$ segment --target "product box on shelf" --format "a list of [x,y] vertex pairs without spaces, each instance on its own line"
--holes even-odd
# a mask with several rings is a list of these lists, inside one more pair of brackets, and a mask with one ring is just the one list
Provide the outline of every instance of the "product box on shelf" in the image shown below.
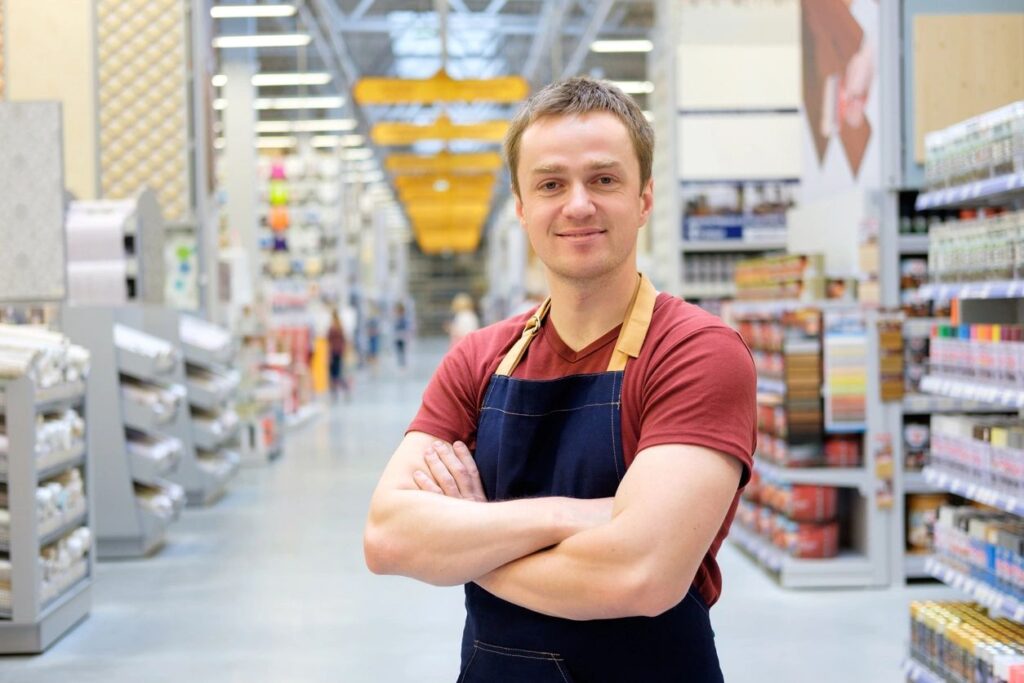
[[1024,681],[1024,629],[1017,623],[1004,617],[997,617],[975,603],[953,602],[916,602],[910,604],[911,632],[910,655],[916,662],[927,667],[936,680],[967,681],[990,681],[994,683],[1018,683]]

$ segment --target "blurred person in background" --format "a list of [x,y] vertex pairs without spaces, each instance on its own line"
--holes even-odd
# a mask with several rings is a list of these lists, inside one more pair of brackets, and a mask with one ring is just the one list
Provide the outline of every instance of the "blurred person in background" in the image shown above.
[[394,340],[397,363],[400,369],[406,367],[406,359],[407,347],[411,331],[411,324],[410,317],[404,303],[400,301],[395,304],[394,311]]
[[453,347],[467,335],[479,329],[480,325],[472,297],[466,293],[459,293],[453,299],[451,307],[453,317],[448,330],[450,339],[450,343]]
[[329,353],[329,363],[330,391],[332,400],[336,400],[339,390],[344,391],[346,398],[350,398],[350,390],[344,374],[345,356],[347,344],[347,339],[337,307],[331,310],[330,324],[327,334]]

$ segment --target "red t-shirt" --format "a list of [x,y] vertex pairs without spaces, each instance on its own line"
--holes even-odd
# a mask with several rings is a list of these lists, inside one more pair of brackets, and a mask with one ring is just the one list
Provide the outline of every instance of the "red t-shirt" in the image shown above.
[[[749,479],[756,440],[756,373],[751,355],[738,333],[715,316],[663,292],[657,298],[651,323],[639,357],[627,362],[622,389],[621,420],[622,443],[627,468],[641,450],[657,445],[674,444],[698,445],[733,456],[743,464],[741,489]],[[465,338],[445,356],[426,389],[421,408],[407,431],[419,431],[450,442],[460,439],[475,450],[477,422],[486,386],[506,353],[519,337],[532,311],[481,329]],[[512,375],[521,379],[550,380],[571,375],[605,372],[622,326],[616,327],[582,350],[574,351],[562,341],[548,318]],[[699,568],[694,582],[709,606],[717,601],[721,591],[721,575],[715,556],[731,525],[739,498],[738,490],[726,519]]]

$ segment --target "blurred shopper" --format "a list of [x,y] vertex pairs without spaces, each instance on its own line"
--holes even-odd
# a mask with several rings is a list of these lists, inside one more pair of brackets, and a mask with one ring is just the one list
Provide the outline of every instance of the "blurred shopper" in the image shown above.
[[411,323],[409,314],[403,302],[400,301],[395,304],[394,311],[394,340],[397,363],[400,369],[406,367],[407,357],[407,348],[411,330]]
[[454,346],[466,336],[480,328],[479,318],[476,313],[473,300],[468,293],[459,293],[454,297],[451,308],[453,315],[449,328],[450,345]]
[[336,400],[339,390],[344,391],[346,398],[350,397],[349,385],[344,375],[345,356],[347,344],[347,338],[338,311],[335,307],[331,312],[330,325],[327,334],[329,353],[329,365],[330,389],[332,400]]
[[367,346],[366,349],[366,364],[375,375],[378,366],[381,340],[381,319],[380,310],[376,303],[370,302],[365,321],[365,330]]

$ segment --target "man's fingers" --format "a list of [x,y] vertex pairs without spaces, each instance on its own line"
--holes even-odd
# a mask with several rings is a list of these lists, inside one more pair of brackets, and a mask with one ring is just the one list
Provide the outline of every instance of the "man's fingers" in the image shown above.
[[443,491],[429,475],[422,471],[418,470],[413,473],[414,482],[420,490],[443,495]]
[[434,480],[446,496],[455,497],[461,497],[458,486],[453,476],[446,465],[441,459],[435,449],[430,449],[425,455],[425,461],[428,467],[430,473]]
[[472,484],[465,466],[455,453],[451,446],[443,442],[435,442],[434,447],[436,452],[454,479],[458,488],[460,496],[464,498],[472,498]]
[[460,441],[456,441],[453,445],[453,451],[461,463],[465,470],[471,495],[475,500],[486,501],[486,496],[482,484],[477,466],[472,454],[466,445]]

